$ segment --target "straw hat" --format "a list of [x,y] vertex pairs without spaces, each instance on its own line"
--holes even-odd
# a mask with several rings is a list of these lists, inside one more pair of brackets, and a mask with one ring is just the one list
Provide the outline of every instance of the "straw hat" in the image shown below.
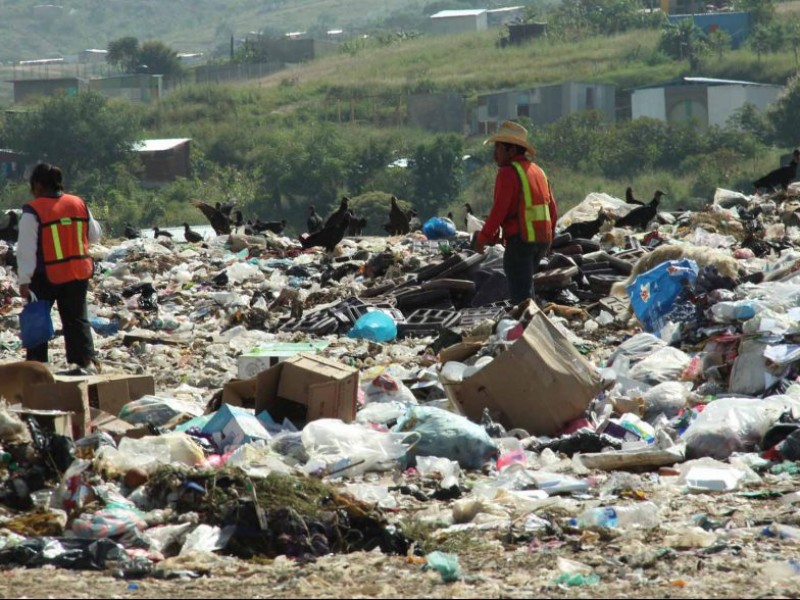
[[531,155],[535,155],[536,151],[528,141],[528,131],[521,125],[512,121],[504,121],[497,132],[485,140],[484,144],[488,144],[498,142],[508,143],[517,145],[526,148]]

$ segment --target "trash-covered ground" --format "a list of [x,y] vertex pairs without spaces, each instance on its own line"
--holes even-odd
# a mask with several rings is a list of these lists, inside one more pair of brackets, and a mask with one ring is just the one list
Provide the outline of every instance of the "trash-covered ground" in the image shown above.
[[[97,269],[89,304],[102,373],[87,377],[57,376],[54,383],[29,386],[0,410],[0,595],[9,596],[193,595],[199,597],[536,596],[579,597],[797,596],[800,591],[800,383],[800,308],[798,190],[756,198],[722,190],[703,213],[660,213],[648,224],[614,227],[634,206],[603,194],[591,194],[559,223],[586,238],[560,235],[536,280],[537,304],[508,306],[500,247],[475,255],[466,234],[439,230],[388,238],[345,238],[333,252],[303,249],[296,241],[280,236],[221,236],[201,245],[143,238],[94,247]],[[17,321],[21,307],[12,270],[7,268],[0,311],[0,363],[22,360]],[[53,371],[65,370],[62,339],[52,341]]]

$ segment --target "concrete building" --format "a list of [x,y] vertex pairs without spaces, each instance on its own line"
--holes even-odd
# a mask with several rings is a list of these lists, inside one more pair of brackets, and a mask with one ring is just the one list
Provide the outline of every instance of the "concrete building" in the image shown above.
[[732,48],[736,49],[739,48],[749,36],[752,29],[752,21],[748,12],[711,12],[700,14],[673,14],[668,17],[670,22],[674,24],[686,19],[691,19],[697,27],[707,34],[717,30],[726,31],[731,37]]
[[430,29],[432,34],[458,34],[462,33],[482,31],[488,29],[488,11],[485,9],[471,9],[467,10],[443,10],[434,14],[430,18]]
[[171,139],[153,139],[143,140],[134,146],[133,150],[139,154],[144,167],[144,172],[141,178],[143,184],[156,186],[171,182],[180,177],[188,178],[191,172],[190,153],[190,138],[173,138]]
[[635,89],[632,93],[632,118],[648,117],[672,123],[682,123],[695,122],[701,127],[724,126],[732,115],[747,103],[753,104],[759,111],[763,111],[776,100],[783,89],[782,86],[739,81],[694,77],[684,77],[657,85]]
[[38,97],[47,96],[52,96],[60,94],[75,95],[85,92],[89,89],[89,81],[85,79],[77,77],[55,77],[42,79],[36,78],[11,80],[13,88],[14,103],[21,103],[32,100]]
[[478,99],[478,104],[473,116],[471,129],[473,134],[488,134],[494,132],[503,121],[523,117],[530,118],[535,126],[552,123],[572,113],[589,110],[596,110],[603,114],[607,121],[612,122],[616,119],[616,88],[610,85],[575,82],[567,82],[562,84],[503,91],[480,95]]
[[147,103],[161,99],[163,95],[163,75],[137,74],[121,75],[90,80],[89,89],[109,98],[120,98],[135,102]]
[[463,134],[467,125],[466,116],[466,107],[465,98],[459,93],[448,93],[432,94],[422,93],[410,95],[408,99],[408,125],[434,132],[451,132]]

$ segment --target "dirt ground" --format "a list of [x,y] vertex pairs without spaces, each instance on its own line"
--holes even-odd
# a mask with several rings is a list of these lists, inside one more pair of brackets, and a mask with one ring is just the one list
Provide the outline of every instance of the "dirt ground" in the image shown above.
[[[0,598],[134,598],[141,597],[230,598],[237,597],[270,598],[312,597],[327,598],[416,597],[451,598],[609,597],[626,598],[687,598],[691,597],[752,598],[800,597],[800,574],[784,578],[769,572],[769,565],[800,559],[800,540],[793,535],[800,518],[797,508],[781,496],[797,490],[800,476],[766,474],[760,484],[726,494],[688,494],[650,474],[640,478],[641,488],[637,493],[602,499],[604,504],[626,504],[643,499],[653,500],[661,509],[662,524],[657,529],[605,532],[581,531],[562,526],[567,522],[555,509],[536,512],[553,526],[533,534],[525,532],[517,517],[512,525],[486,530],[474,529],[448,536],[432,534],[423,544],[426,552],[435,549],[457,553],[462,579],[447,585],[435,571],[423,571],[421,557],[387,556],[378,552],[328,556],[303,564],[281,557],[274,560],[245,561],[223,556],[207,555],[168,559],[164,565],[173,572],[192,571],[208,574],[196,579],[116,579],[113,572],[74,572],[50,568],[0,570]],[[558,558],[579,561],[600,579],[596,584],[571,587],[554,583],[559,574]],[[716,540],[708,547],[682,547],[696,545],[684,536],[691,526],[699,524],[716,535]],[[776,522],[785,525],[786,539],[770,535],[764,530]],[[395,515],[401,522],[409,513],[403,510]],[[575,501],[564,498],[563,507]],[[583,509],[583,501],[573,504]]]

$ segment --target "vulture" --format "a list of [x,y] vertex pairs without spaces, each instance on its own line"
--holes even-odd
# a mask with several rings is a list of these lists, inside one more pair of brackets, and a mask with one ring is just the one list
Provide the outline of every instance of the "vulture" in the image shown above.
[[367,226],[367,221],[366,217],[356,218],[354,217],[350,219],[348,230],[348,236],[361,236],[363,229]]
[[563,231],[560,233],[567,233],[571,235],[572,239],[580,238],[581,239],[591,240],[595,235],[599,233],[601,226],[609,219],[604,210],[600,210],[596,219],[586,222],[577,222],[573,223]]
[[627,187],[625,195],[625,200],[627,204],[637,205],[640,206],[644,206],[644,203],[636,199],[633,194],[631,187]]
[[330,226],[336,225],[340,223],[345,217],[348,212],[348,208],[349,198],[346,196],[344,196],[341,201],[338,210],[331,214],[326,220],[323,226],[326,230]]
[[154,239],[156,239],[160,237],[166,237],[171,239],[173,236],[170,232],[162,230],[161,231],[157,225],[154,229]]
[[649,204],[642,206],[638,206],[623,217],[617,220],[615,224],[618,227],[630,227],[636,229],[645,229],[648,223],[655,218],[658,211],[658,207],[661,197],[665,195],[661,190],[655,192],[653,200]]
[[19,233],[18,226],[18,217],[17,212],[12,211],[7,212],[8,218],[8,222],[6,226],[0,229],[0,240],[3,240],[9,243],[13,243],[17,242]]
[[800,161],[800,149],[795,149],[792,155],[792,159],[789,165],[781,167],[772,171],[763,177],[753,182],[756,191],[762,189],[766,189],[770,191],[779,190],[785,190],[795,179],[797,175],[798,164]]
[[202,201],[195,201],[191,204],[200,210],[208,220],[217,235],[231,234],[231,225],[229,216],[223,211],[228,209],[228,205],[222,206],[218,202],[216,208]]
[[300,240],[304,250],[316,246],[324,247],[328,252],[332,252],[336,246],[344,237],[345,233],[349,226],[352,215],[349,211],[344,213],[343,218],[331,226],[326,226],[321,230],[306,237]]
[[284,230],[288,222],[284,219],[280,221],[275,221],[263,222],[258,220],[251,226],[255,232],[262,233],[265,231],[270,231],[276,234],[281,234]]
[[191,229],[188,223],[184,223],[184,235],[186,242],[193,243],[203,242],[203,236],[196,232]]
[[124,235],[128,240],[136,239],[141,237],[141,233],[139,229],[134,228],[131,223],[127,223],[124,231]]
[[406,212],[409,219],[409,227],[411,232],[420,231],[422,228],[422,223],[418,216],[418,211],[413,208]]
[[308,233],[314,233],[322,229],[324,224],[322,219],[316,212],[315,205],[310,205],[308,208],[307,229]]
[[409,216],[403,212],[397,203],[397,199],[395,196],[391,196],[391,203],[389,217],[389,223],[384,226],[384,229],[391,235],[404,235],[410,233],[410,224]]

